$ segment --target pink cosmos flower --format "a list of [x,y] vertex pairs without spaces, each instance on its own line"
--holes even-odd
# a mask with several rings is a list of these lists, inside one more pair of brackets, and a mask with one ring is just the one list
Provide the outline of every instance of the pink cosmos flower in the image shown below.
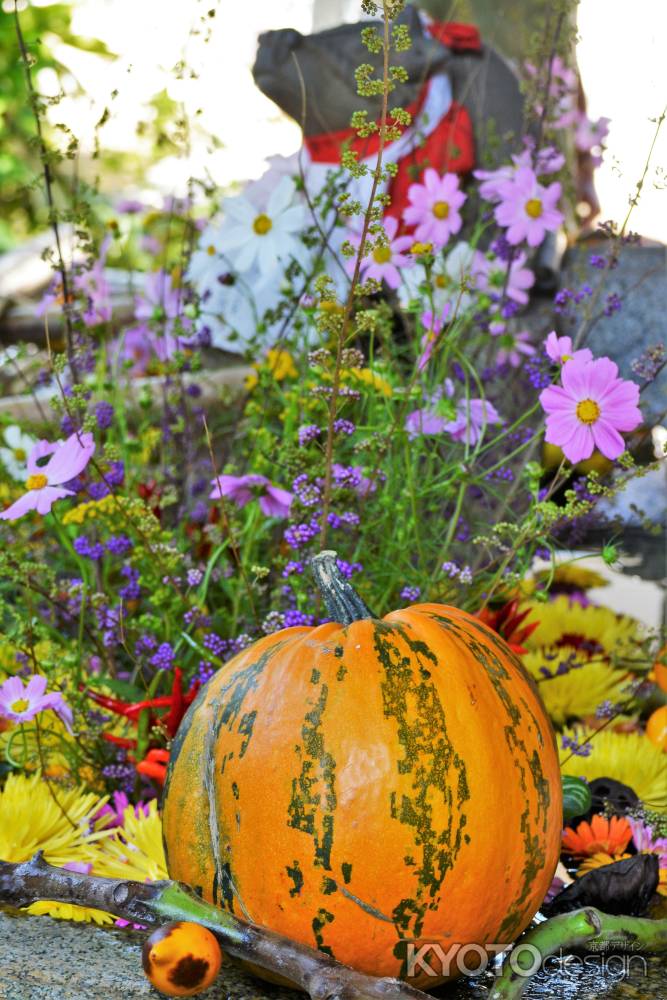
[[647,852],[659,854],[659,867],[667,870],[667,838],[657,838],[652,829],[647,825],[639,820],[627,816],[632,832],[632,837],[634,845],[638,852]]
[[561,447],[566,458],[573,463],[588,459],[596,447],[606,457],[613,460],[623,453],[626,444],[618,431],[631,431],[641,423],[642,417],[638,408],[639,388],[635,383],[618,378],[618,366],[607,357],[589,361],[579,359],[567,361],[561,370],[562,386],[550,386],[542,391],[539,398],[547,416],[545,441]]
[[405,426],[409,438],[412,439],[420,435],[427,436],[437,435],[443,432],[447,423],[446,419],[433,410],[424,408],[413,411],[406,417]]
[[[391,216],[387,216],[384,221],[384,227],[388,242],[386,246],[378,246],[362,259],[361,272],[363,279],[374,279],[378,281],[384,280],[389,287],[395,290],[400,285],[400,269],[413,266],[415,262],[402,252],[411,247],[414,241],[410,236],[396,236],[398,228],[398,220]],[[361,237],[359,233],[349,233],[349,242],[358,247],[360,243]],[[350,258],[346,264],[346,269],[351,276],[355,269],[355,258]]]
[[209,495],[210,499],[227,498],[241,508],[253,499],[258,498],[260,507],[265,516],[283,518],[288,516],[292,500],[292,494],[271,484],[266,477],[256,474],[248,474],[243,476],[221,475],[211,481],[213,489]]
[[517,245],[526,240],[531,247],[537,247],[542,241],[546,233],[557,230],[563,220],[563,215],[556,207],[561,191],[561,184],[555,181],[546,188],[540,185],[532,169],[522,167],[517,170],[512,180],[499,185],[498,190],[502,200],[497,206],[494,213],[497,224],[507,228],[506,237],[510,244]]
[[569,360],[591,361],[593,356],[590,350],[585,348],[574,351],[571,338],[568,336],[559,337],[555,331],[551,331],[547,337],[545,343],[545,347],[548,357],[556,363],[563,364]]
[[[70,482],[84,470],[95,451],[95,444],[92,433],[74,433],[67,440],[50,443],[45,440],[38,441],[30,452],[27,463],[28,475],[25,484],[28,492],[8,508],[0,513],[0,520],[15,520],[34,509],[41,515],[47,514],[55,501],[75,494],[72,490],[64,488],[62,484]],[[51,456],[45,464],[38,465],[38,461]]]
[[406,418],[404,426],[411,440],[420,435],[429,436],[441,434],[445,429],[448,421],[453,411],[453,404],[443,402],[447,400],[451,400],[455,392],[454,384],[450,378],[445,378],[443,385],[427,397],[425,407],[412,411]]
[[473,261],[473,271],[476,287],[490,295],[496,299],[500,298],[504,291],[506,296],[524,306],[528,301],[527,291],[534,283],[535,279],[534,272],[525,266],[527,255],[522,251],[516,253],[510,264],[508,273],[507,263],[495,257],[489,258],[480,251],[476,251]]
[[34,675],[29,678],[25,687],[21,678],[17,676],[9,677],[0,687],[0,716],[7,718],[15,722],[22,723],[32,720],[37,714],[43,711],[52,710],[57,714],[68,730],[72,731],[73,714],[60,693],[45,694],[48,679],[41,675]]
[[[604,143],[609,131],[610,118],[602,117],[595,121],[590,120],[585,113],[579,112],[575,130],[575,144],[578,151],[591,153],[592,165],[598,167],[602,162],[602,152],[604,148]],[[595,154],[593,150],[599,150]]]
[[512,164],[506,164],[494,170],[473,170],[473,176],[482,182],[479,187],[480,196],[487,201],[495,202],[502,200],[501,186],[514,179],[518,169],[523,168],[534,169],[538,176],[557,172],[565,165],[565,156],[553,146],[547,146],[536,151],[525,138],[526,147],[521,153],[512,155]]
[[459,177],[453,173],[447,173],[440,177],[434,168],[428,168],[424,174],[424,181],[410,186],[408,190],[408,198],[411,203],[403,212],[403,219],[409,226],[416,226],[414,235],[417,241],[429,242],[438,247],[444,246],[452,235],[458,233],[462,225],[461,215],[458,210],[466,200],[466,195],[459,189]]
[[457,416],[455,420],[448,423],[445,428],[455,440],[464,442],[469,445],[474,446],[482,437],[486,428],[490,424],[502,424],[502,419],[496,409],[488,400],[474,398],[467,400],[461,400],[457,406]]
[[498,343],[500,348],[497,354],[497,361],[502,364],[509,363],[511,367],[515,368],[519,367],[525,357],[530,356],[536,353],[536,349],[530,341],[530,331],[526,330],[513,334],[509,333],[502,335]]
[[441,334],[452,308],[451,303],[447,303],[439,316],[434,316],[433,311],[425,311],[421,317],[421,321],[425,328],[426,332],[421,339],[421,344],[422,352],[418,360],[418,371],[423,371],[430,359],[434,348]]

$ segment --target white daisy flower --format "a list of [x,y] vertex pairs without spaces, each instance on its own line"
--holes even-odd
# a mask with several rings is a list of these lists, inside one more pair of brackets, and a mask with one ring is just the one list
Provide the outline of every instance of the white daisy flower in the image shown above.
[[243,275],[256,265],[262,282],[269,281],[277,269],[284,270],[291,257],[303,262],[307,258],[308,252],[299,236],[308,225],[308,209],[296,199],[296,189],[292,178],[283,177],[270,194],[265,210],[261,211],[244,195],[224,200],[224,218],[220,231],[220,246],[224,256],[232,260],[235,271]]
[[[445,255],[437,255],[431,273],[431,280],[433,291],[433,311],[438,315],[448,306],[452,309],[457,308],[458,315],[464,312],[473,304],[474,296],[469,292],[460,290],[464,281],[469,285],[474,284],[471,275],[474,250],[466,241],[460,241]],[[419,287],[426,282],[425,269],[420,265],[402,272],[402,284],[399,290],[399,299],[405,308],[411,300],[423,298]]]
[[26,462],[29,454],[36,442],[36,439],[25,433],[16,425],[10,425],[4,431],[2,437],[5,446],[0,446],[0,460],[12,478],[19,481],[24,481],[29,477]]

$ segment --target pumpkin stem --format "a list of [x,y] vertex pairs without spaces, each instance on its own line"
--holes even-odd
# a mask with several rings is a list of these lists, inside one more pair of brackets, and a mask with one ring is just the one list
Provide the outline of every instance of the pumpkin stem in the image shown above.
[[337,565],[337,552],[330,550],[324,550],[312,558],[311,565],[316,584],[322,596],[329,616],[336,622],[346,626],[358,620],[378,617],[367,607],[350,583],[343,575]]

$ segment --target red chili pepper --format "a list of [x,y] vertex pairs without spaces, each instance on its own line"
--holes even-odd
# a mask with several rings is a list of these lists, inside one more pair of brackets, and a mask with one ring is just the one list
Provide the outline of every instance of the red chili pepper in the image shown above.
[[161,785],[163,785],[166,777],[167,766],[169,761],[169,751],[165,749],[154,748],[148,751],[145,758],[136,765],[137,772],[153,779]]

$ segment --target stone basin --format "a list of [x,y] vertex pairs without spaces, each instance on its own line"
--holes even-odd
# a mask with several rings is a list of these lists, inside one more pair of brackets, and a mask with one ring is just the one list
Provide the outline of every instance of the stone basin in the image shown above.
[[[158,999],[161,995],[151,987],[142,972],[140,956],[143,934],[54,920],[50,918],[16,915],[0,911],[0,1000],[121,1000]],[[641,956],[633,956],[629,970],[620,956],[608,962],[608,969],[582,967],[582,960],[576,959],[557,971],[541,974],[532,981],[524,995],[525,1000],[667,1000],[667,958],[647,957],[645,967]],[[267,985],[226,965],[213,988],[200,995],[203,1000],[303,1000],[305,995]],[[488,996],[492,979],[488,975],[478,981],[470,979],[434,991],[439,1000],[482,1000]]]

